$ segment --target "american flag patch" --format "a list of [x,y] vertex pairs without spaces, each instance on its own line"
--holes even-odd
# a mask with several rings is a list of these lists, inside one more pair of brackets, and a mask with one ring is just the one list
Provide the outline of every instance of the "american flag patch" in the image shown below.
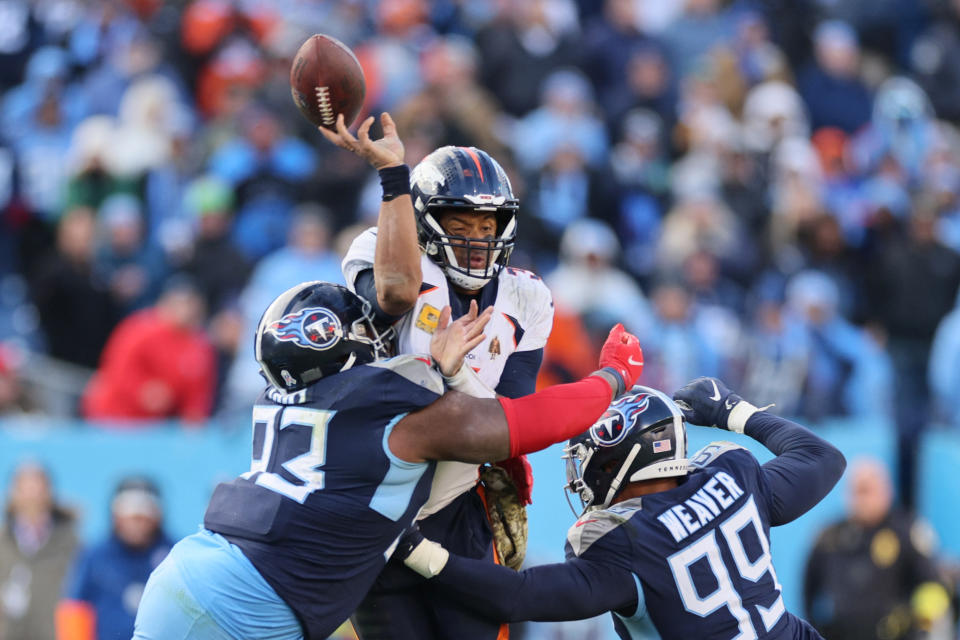
[[664,452],[672,450],[672,442],[668,439],[664,439],[653,442],[652,447],[654,452],[657,453]]

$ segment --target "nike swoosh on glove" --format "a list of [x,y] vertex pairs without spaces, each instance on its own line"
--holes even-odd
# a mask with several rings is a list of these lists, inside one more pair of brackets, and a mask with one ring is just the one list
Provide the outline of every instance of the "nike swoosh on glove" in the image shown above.
[[739,433],[743,433],[747,419],[759,409],[736,394],[717,378],[703,377],[693,380],[674,393],[673,399],[684,415],[685,420],[691,424],[715,427]]
[[636,337],[625,330],[622,324],[618,323],[611,330],[601,350],[599,362],[600,367],[612,369],[624,383],[623,391],[631,389],[642,373],[644,364],[642,350]]

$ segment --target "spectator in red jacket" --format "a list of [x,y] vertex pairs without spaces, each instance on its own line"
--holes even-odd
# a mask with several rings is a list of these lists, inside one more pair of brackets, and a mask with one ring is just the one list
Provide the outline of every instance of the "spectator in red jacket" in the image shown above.
[[98,369],[86,390],[83,401],[83,411],[86,418],[97,420],[130,420],[177,419],[197,423],[208,418],[211,412],[216,380],[216,370],[214,350],[202,327],[206,312],[202,296],[190,281],[177,277],[169,283],[154,307],[130,315],[119,324],[109,338]]

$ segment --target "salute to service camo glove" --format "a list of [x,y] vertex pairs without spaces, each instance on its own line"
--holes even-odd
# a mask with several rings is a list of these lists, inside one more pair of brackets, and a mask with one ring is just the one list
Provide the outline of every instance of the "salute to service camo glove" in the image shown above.
[[528,534],[528,523],[526,509],[514,480],[506,469],[497,465],[485,465],[480,468],[480,476],[484,490],[484,500],[495,547],[501,564],[518,571],[525,557]]

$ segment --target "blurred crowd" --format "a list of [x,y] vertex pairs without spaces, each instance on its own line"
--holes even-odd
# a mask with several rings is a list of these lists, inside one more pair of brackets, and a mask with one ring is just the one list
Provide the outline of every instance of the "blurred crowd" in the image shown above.
[[25,460],[17,466],[9,480],[3,526],[0,530],[0,638],[7,640],[101,640],[130,637],[143,588],[150,573],[166,556],[173,543],[164,531],[162,506],[159,491],[150,479],[142,476],[128,476],[119,480],[105,511],[111,522],[109,534],[103,539],[80,544],[75,529],[78,514],[58,500],[49,471],[35,460]]
[[341,280],[338,256],[360,229],[375,223],[380,193],[376,175],[356,157],[327,144],[298,112],[289,95],[289,65],[299,45],[315,31],[333,35],[354,48],[367,74],[366,113],[392,112],[412,165],[442,144],[476,145],[506,165],[521,202],[519,244],[512,263],[542,273],[554,292],[558,317],[544,366],[543,381],[565,381],[592,369],[598,336],[618,320],[640,336],[646,355],[645,383],[670,390],[696,375],[720,375],[746,396],[812,423],[845,415],[897,424],[901,499],[910,507],[917,450],[927,425],[957,421],[949,400],[960,393],[960,315],[955,309],[960,276],[960,1],[542,0],[348,0],[324,3],[256,0],[2,0],[0,71],[0,412],[83,416],[93,420],[181,419],[196,426],[215,413],[245,409],[262,385],[252,355],[252,330],[265,304],[279,291],[305,279]]
[[[522,205],[514,264],[543,274],[556,299],[556,319],[541,383],[568,381],[595,369],[597,341],[618,320],[640,336],[647,362],[644,383],[670,391],[698,375],[720,376],[749,399],[810,423],[846,416],[897,425],[899,502],[912,508],[917,451],[928,426],[960,422],[951,402],[960,392],[960,0],[523,0],[345,0],[334,2],[243,0],[0,0],[0,414],[71,416],[123,423],[174,418],[199,427],[212,415],[246,411],[262,385],[253,356],[253,329],[264,307],[278,292],[306,279],[341,281],[339,257],[357,233],[376,221],[381,192],[376,175],[355,156],[326,143],[299,113],[289,95],[289,62],[301,43],[314,32],[335,36],[353,48],[367,73],[365,115],[392,112],[411,166],[440,144],[476,145],[506,166]],[[44,469],[27,465],[13,485],[5,532],[25,559],[45,545],[55,557],[46,572],[61,580],[75,545],[68,512],[52,503]],[[113,504],[150,516],[152,488],[140,485],[135,498]],[[4,608],[18,607],[17,570],[5,567]],[[46,507],[37,514],[16,509],[24,491]],[[90,625],[82,607],[64,614],[70,625]]]

